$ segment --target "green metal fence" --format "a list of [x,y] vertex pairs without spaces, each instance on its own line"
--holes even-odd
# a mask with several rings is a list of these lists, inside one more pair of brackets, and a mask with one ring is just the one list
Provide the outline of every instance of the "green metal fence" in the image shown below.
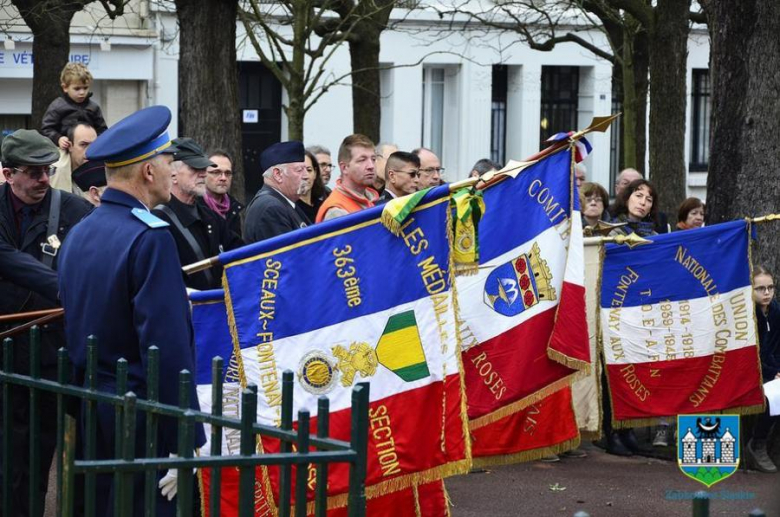
[[[349,516],[365,516],[365,486],[368,429],[368,385],[357,385],[352,392],[351,438],[349,443],[329,438],[329,403],[326,397],[319,398],[316,436],[310,436],[310,413],[304,410],[298,412],[298,429],[293,431],[293,372],[283,372],[281,422],[280,428],[256,423],[257,391],[255,386],[249,386],[241,392],[241,419],[231,419],[222,415],[222,382],[223,360],[217,356],[212,363],[212,410],[210,414],[190,409],[191,374],[184,370],[179,375],[179,407],[158,403],[159,355],[157,347],[149,348],[147,375],[147,398],[143,401],[127,390],[127,362],[121,358],[116,365],[117,393],[100,392],[96,388],[97,356],[95,339],[89,338],[87,350],[86,387],[70,384],[71,367],[66,349],[58,350],[57,381],[40,378],[40,330],[35,326],[30,333],[30,369],[28,375],[13,371],[13,340],[4,340],[0,385],[2,393],[3,456],[2,515],[11,515],[11,462],[30,460],[30,514],[37,515],[44,503],[33,489],[40,480],[38,471],[41,460],[38,443],[41,418],[52,418],[40,413],[38,399],[42,391],[55,394],[57,402],[57,451],[55,458],[57,469],[57,514],[66,517],[73,515],[77,476],[83,476],[84,516],[95,516],[96,475],[114,474],[114,512],[117,517],[133,515],[133,477],[139,473],[144,473],[144,508],[147,516],[154,517],[158,470],[176,469],[178,473],[177,515],[192,515],[194,468],[211,469],[209,510],[211,516],[219,517],[221,469],[230,467],[239,469],[239,517],[248,517],[254,514],[256,466],[280,465],[278,512],[279,516],[306,516],[307,504],[292,505],[292,466],[296,464],[295,501],[306,501],[308,464],[316,464],[315,516],[325,516],[327,503],[327,472],[329,463],[349,463]],[[15,451],[11,438],[11,385],[25,387],[29,390],[30,448],[25,459],[23,451]],[[115,409],[115,459],[96,459],[97,403],[112,404]],[[157,424],[161,416],[176,418],[178,423],[178,457],[157,458]],[[76,421],[66,413],[66,404],[75,398],[83,405],[83,459],[76,459]],[[196,422],[211,425],[211,456],[193,456]],[[221,456],[222,429],[234,429],[240,431],[240,455]],[[280,453],[257,454],[258,435],[280,439]],[[136,458],[135,441],[137,432],[145,432],[145,458]],[[146,414],[144,431],[136,428],[138,412]]]

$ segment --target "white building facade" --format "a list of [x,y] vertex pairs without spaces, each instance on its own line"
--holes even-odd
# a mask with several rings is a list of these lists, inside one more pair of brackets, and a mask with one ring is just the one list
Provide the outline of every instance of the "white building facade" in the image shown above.
[[[489,157],[501,162],[524,159],[540,150],[542,137],[560,131],[586,128],[592,117],[613,113],[612,65],[575,43],[563,43],[548,52],[533,51],[514,34],[486,31],[463,18],[441,17],[433,10],[394,10],[392,29],[384,31],[381,42],[381,71],[382,105],[381,142],[395,143],[404,151],[425,145],[439,154],[449,182],[465,178],[476,160]],[[125,16],[112,22],[101,17],[99,3],[74,18],[71,39],[71,59],[86,62],[95,78],[93,99],[101,105],[109,125],[139,108],[153,104],[167,104],[174,113],[171,134],[177,135],[178,77],[178,32],[174,10],[143,0],[132,1]],[[249,75],[239,77],[246,152],[257,157],[263,142],[253,137],[253,124],[264,124],[264,135],[286,140],[286,122],[281,105],[287,98],[277,82],[260,64],[239,23],[237,40],[239,68]],[[709,133],[709,45],[706,31],[694,29],[689,40],[686,160],[689,165],[688,194],[705,197]],[[22,126],[35,127],[39,121],[30,121],[32,80],[31,35],[24,25],[14,24],[3,35],[14,43],[0,46],[0,130],[7,132]],[[321,144],[336,152],[342,138],[352,132],[351,89],[347,83],[331,86],[306,115],[304,137],[306,145]],[[616,138],[609,132],[588,135],[595,150],[587,160],[588,178],[609,188],[614,181]],[[351,70],[346,44],[328,61],[326,77],[339,77]],[[593,30],[584,35],[596,45],[608,49],[603,33]]]

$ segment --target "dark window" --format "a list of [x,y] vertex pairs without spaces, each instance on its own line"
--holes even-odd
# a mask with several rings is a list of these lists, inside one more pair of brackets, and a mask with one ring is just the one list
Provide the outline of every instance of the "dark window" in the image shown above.
[[18,114],[10,115],[0,114],[0,141],[2,137],[7,136],[19,129],[28,129],[32,128],[32,119],[30,115]]
[[493,161],[501,164],[505,164],[506,144],[506,127],[507,105],[508,71],[506,65],[494,65],[492,68],[492,96],[491,119],[491,152],[490,157]]
[[541,110],[540,123],[541,146],[542,149],[548,146],[546,140],[556,133],[576,130],[577,123],[579,73],[579,67],[557,66],[542,66]]
[[689,171],[707,171],[709,155],[710,121],[711,107],[709,69],[694,69],[692,77],[692,115],[691,132],[692,138]]

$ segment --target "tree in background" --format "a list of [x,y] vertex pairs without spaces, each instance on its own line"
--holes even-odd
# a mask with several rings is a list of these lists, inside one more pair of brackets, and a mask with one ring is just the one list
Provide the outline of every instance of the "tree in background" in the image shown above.
[[233,158],[234,175],[230,193],[242,200],[245,198],[241,124],[239,113],[238,75],[236,48],[236,29],[238,0],[175,0],[179,28],[179,100],[180,136],[191,137],[207,149],[223,149],[229,152]]
[[[745,0],[738,2],[723,0],[707,0],[703,3],[707,15],[711,41],[712,107],[711,140],[707,189],[707,221],[714,223],[745,217],[765,215],[780,212],[780,142],[776,136],[780,128],[780,4],[775,0]],[[759,247],[753,263],[762,263],[776,273],[780,268],[780,234],[776,221],[759,226]]]
[[[70,26],[73,16],[94,0],[11,0],[22,18],[33,34],[33,57],[32,120],[35,127],[39,127],[46,109],[53,100],[62,94],[60,83],[60,73],[69,60],[70,40]],[[123,14],[125,0],[99,0],[111,20]]]

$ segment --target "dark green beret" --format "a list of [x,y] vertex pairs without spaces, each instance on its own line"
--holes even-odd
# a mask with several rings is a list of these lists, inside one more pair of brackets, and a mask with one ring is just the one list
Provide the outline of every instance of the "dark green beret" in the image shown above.
[[2,141],[2,145],[0,153],[4,162],[19,165],[28,165],[37,166],[54,164],[59,158],[59,149],[50,140],[34,130],[21,129],[5,137]]

